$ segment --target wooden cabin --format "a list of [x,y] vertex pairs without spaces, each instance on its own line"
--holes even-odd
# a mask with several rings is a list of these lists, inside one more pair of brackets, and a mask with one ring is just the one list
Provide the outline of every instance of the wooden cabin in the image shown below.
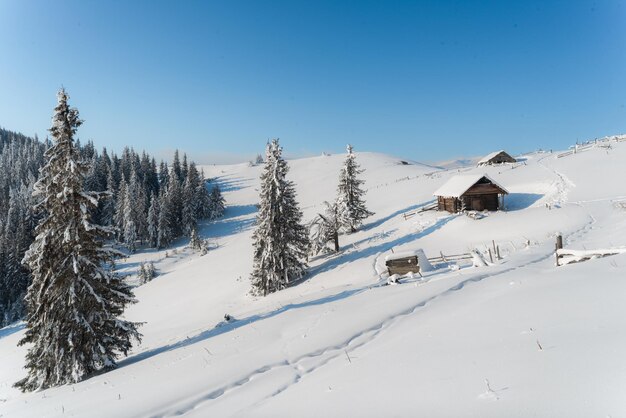
[[503,206],[504,196],[509,193],[506,189],[497,183],[486,174],[480,175],[461,175],[453,177],[434,193],[437,198],[437,202],[438,210],[444,210],[453,213],[460,212],[464,210],[489,211],[497,211]]
[[482,158],[477,164],[479,166],[492,165],[496,164],[509,163],[513,163],[517,162],[517,160],[504,151],[500,150],[492,153]]

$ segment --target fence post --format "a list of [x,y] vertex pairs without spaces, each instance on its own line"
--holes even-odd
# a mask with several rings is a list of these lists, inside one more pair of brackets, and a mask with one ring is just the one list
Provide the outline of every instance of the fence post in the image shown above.
[[563,241],[562,234],[561,236],[560,234],[556,236],[555,254],[556,260],[556,266],[559,266],[559,259],[558,250],[563,248]]

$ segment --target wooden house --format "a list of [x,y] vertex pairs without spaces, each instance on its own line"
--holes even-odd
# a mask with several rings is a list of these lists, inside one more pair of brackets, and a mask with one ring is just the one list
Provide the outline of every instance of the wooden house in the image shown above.
[[504,195],[508,194],[507,190],[492,179],[486,174],[480,174],[478,175],[461,175],[452,177],[433,194],[437,197],[437,204],[438,210],[443,210],[453,213],[469,210],[483,211],[484,210],[495,211],[503,207]]
[[513,163],[517,162],[517,160],[504,151],[502,150],[491,153],[480,160],[477,164],[479,166],[492,165],[496,164],[509,163]]

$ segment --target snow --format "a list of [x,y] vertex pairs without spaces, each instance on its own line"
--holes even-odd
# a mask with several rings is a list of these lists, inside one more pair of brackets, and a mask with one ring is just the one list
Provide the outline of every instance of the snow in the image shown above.
[[[626,369],[624,321],[626,314],[626,253],[556,268],[554,261],[555,233],[563,233],[565,249],[583,252],[591,248],[623,248],[626,244],[626,210],[615,204],[626,198],[626,142],[611,142],[612,149],[596,147],[559,159],[556,153],[537,152],[521,156],[527,165],[438,170],[422,164],[400,165],[401,159],[374,153],[356,153],[357,160],[364,169],[367,208],[375,212],[357,233],[340,236],[341,253],[310,260],[310,274],[297,285],[264,298],[249,295],[252,264],[252,231],[257,209],[260,168],[244,165],[204,166],[206,175],[217,178],[228,204],[224,218],[199,224],[198,234],[218,244],[204,256],[184,248],[188,242],[179,239],[166,251],[139,251],[117,265],[134,280],[141,261],[153,261],[160,275],[135,291],[138,302],[127,310],[126,319],[143,322],[143,341],[117,369],[73,385],[23,395],[11,386],[23,376],[25,347],[16,347],[25,330],[18,324],[0,330],[0,415],[13,418],[64,417],[347,416],[626,417]],[[507,187],[506,212],[495,212],[480,220],[430,210],[405,219],[402,215],[432,202],[432,193],[456,175],[468,175],[478,179],[485,174]],[[344,154],[291,160],[288,178],[294,181],[306,222],[334,198]],[[406,279],[390,287],[378,271],[388,254],[423,250],[428,257],[475,252],[485,261],[494,240],[503,258],[482,266],[436,266],[422,278]],[[225,312],[235,319],[224,323]]]
[[626,253],[626,248],[616,248],[614,249],[581,250],[563,249],[558,249],[556,252],[559,257],[559,265],[564,265],[568,264],[602,257],[609,256]]
[[434,196],[451,197],[459,197],[480,180],[484,177],[505,191],[507,190],[487,174],[468,174],[466,175],[458,175],[451,178],[442,186],[433,193]]

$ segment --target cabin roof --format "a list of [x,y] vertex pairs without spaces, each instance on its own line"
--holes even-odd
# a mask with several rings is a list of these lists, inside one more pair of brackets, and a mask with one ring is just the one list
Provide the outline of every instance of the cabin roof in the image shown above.
[[458,175],[451,178],[443,185],[433,193],[434,196],[451,197],[459,197],[483,178],[485,178],[508,194],[506,189],[491,178],[486,174],[478,174],[476,175]]
[[503,153],[512,158],[510,155],[503,150],[499,150],[491,153],[484,157],[480,160],[478,161],[477,165],[482,165],[487,164],[494,158],[500,154]]

